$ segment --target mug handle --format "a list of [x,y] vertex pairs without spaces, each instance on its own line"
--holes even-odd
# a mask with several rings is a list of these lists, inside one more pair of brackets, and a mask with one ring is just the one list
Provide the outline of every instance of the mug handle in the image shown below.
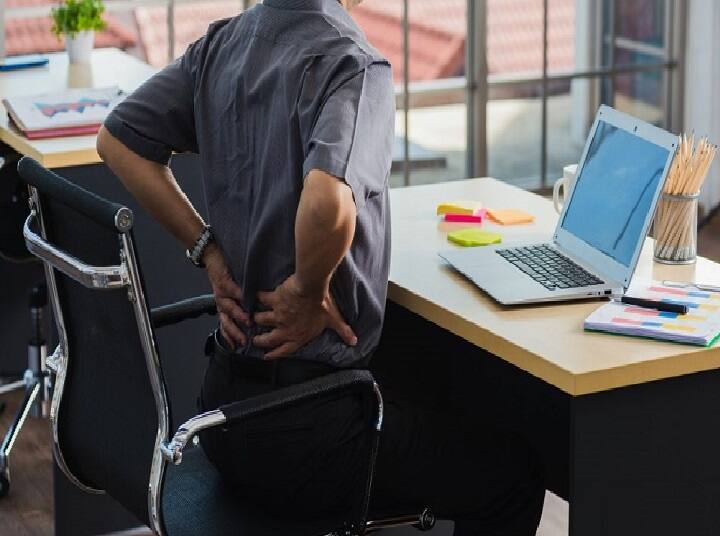
[[564,203],[561,203],[559,197],[559,191],[561,186],[564,186],[565,182],[565,178],[558,178],[553,187],[553,201],[554,207],[557,213],[560,214],[562,213]]

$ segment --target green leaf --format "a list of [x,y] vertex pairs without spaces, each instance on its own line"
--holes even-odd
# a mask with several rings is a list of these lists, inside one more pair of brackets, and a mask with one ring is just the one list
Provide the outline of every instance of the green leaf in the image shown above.
[[72,37],[76,36],[78,32],[89,30],[101,31],[105,28],[106,24],[102,17],[105,9],[104,4],[102,0],[65,0],[56,7],[51,9],[51,16],[53,23],[51,30],[58,37],[64,33]]

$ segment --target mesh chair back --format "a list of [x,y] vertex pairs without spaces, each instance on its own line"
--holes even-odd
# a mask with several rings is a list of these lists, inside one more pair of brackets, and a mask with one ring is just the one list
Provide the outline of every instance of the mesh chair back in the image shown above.
[[[64,374],[59,370],[56,384],[54,426],[56,446],[68,471],[84,486],[105,491],[148,525],[148,487],[159,422],[153,387],[132,298],[147,312],[142,290],[121,286],[111,289],[88,288],[45,260],[46,272],[65,360]],[[44,238],[58,249],[87,264],[95,266],[122,265],[123,233],[118,230],[117,214],[122,208],[126,221],[133,216],[127,209],[92,194],[43,168],[33,160],[24,158],[18,166],[21,178],[35,189]],[[126,229],[125,241],[132,247],[131,231]]]

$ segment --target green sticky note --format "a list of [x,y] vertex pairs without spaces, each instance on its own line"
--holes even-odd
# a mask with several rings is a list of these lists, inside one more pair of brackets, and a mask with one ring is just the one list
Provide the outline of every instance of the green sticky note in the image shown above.
[[501,234],[486,232],[473,228],[467,228],[448,233],[448,240],[459,245],[467,247],[476,246],[484,246],[492,244],[497,244],[501,242]]

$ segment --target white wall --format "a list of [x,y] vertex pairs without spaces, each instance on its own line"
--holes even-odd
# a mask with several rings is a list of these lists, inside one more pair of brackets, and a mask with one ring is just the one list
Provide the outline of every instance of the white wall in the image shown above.
[[[720,145],[720,0],[688,0],[688,20],[685,59],[686,57],[684,98],[684,131],[689,133],[694,131],[697,136],[708,136],[711,142]],[[716,160],[703,188],[700,201],[708,212],[720,204],[720,162]]]

